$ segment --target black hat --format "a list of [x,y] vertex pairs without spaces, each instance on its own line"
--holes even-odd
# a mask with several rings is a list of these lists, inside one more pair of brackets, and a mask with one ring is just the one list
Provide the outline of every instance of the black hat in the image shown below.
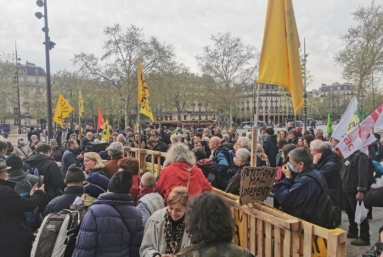
[[85,176],[83,171],[75,165],[71,165],[68,169],[67,174],[66,172],[65,182],[66,184],[73,183],[77,183],[84,182],[85,180]]
[[114,174],[111,179],[108,186],[108,191],[116,193],[129,194],[133,183],[133,178],[132,171],[119,171]]
[[23,168],[23,162],[21,158],[19,156],[15,154],[12,154],[8,156],[6,160],[6,165],[10,167],[11,167],[11,169]]

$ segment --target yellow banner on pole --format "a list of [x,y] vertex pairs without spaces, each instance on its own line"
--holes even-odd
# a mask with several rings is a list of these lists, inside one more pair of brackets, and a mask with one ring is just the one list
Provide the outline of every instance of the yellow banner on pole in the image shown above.
[[109,143],[110,137],[110,130],[109,123],[108,119],[106,119],[103,129],[101,137],[101,139],[104,139],[108,141]]
[[55,111],[53,119],[53,121],[60,125],[64,122],[64,120],[73,110],[73,108],[65,98],[60,94],[57,102]]
[[84,109],[84,101],[82,96],[81,89],[79,91],[79,106],[78,113],[80,117],[83,115]]
[[140,114],[142,114],[150,118],[150,119],[153,123],[154,119],[153,116],[152,111],[149,104],[149,92],[148,88],[143,71],[140,61],[138,61],[138,67],[137,71],[138,75],[138,102],[140,105]]

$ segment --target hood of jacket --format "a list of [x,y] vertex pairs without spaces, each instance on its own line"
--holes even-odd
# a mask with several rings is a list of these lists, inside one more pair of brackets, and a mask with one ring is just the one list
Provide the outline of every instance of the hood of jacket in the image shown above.
[[177,162],[169,165],[174,170],[176,170],[175,174],[180,180],[184,181],[188,182],[189,172],[190,170],[190,179],[193,179],[197,177],[197,173],[200,169],[194,165],[192,165],[185,163],[181,162]]
[[39,153],[26,157],[28,158],[24,161],[27,163],[32,166],[34,166],[40,164],[42,161],[51,160],[51,158],[45,155],[41,154],[37,154]]
[[275,135],[271,135],[267,137],[265,141],[271,141],[276,144],[277,144],[277,136]]

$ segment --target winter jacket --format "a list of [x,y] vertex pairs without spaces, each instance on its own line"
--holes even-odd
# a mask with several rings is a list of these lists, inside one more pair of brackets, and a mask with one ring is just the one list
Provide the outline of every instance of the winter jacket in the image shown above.
[[[56,136],[56,141],[57,139],[58,146],[64,147],[63,143],[65,143],[60,140],[62,140],[62,136],[63,130],[61,130],[63,129],[59,130]],[[73,130],[69,128],[67,128],[68,132],[66,137],[66,141],[68,141],[70,139],[70,135],[73,134]]]
[[298,143],[298,137],[294,137],[296,138],[294,140],[288,139],[288,144],[292,144],[297,145]]
[[276,157],[278,153],[277,139],[276,135],[271,135],[267,137],[263,144],[264,151],[265,153],[268,157],[270,163],[270,167],[276,167]]
[[167,200],[169,194],[174,187],[179,186],[183,186],[187,187],[189,178],[190,173],[190,179],[188,189],[190,196],[191,197],[200,193],[207,190],[208,191],[212,190],[212,187],[202,172],[198,167],[189,165],[190,164],[180,162],[176,162],[169,165],[162,170],[161,174],[156,186],[156,191],[164,197],[165,201]]
[[[9,181],[15,182],[17,183],[23,181],[24,179],[27,175],[23,169],[21,168],[15,168],[17,169],[13,169],[9,170],[8,182]],[[29,183],[30,183],[32,187],[37,183],[38,183],[39,177],[32,175],[30,175],[29,178]]]
[[[161,142],[159,142],[152,150],[152,151],[167,152],[168,148],[168,147],[165,143]],[[146,159],[146,162],[152,162],[152,155],[148,155]],[[165,160],[165,157],[161,157],[161,164],[162,166]],[[158,164],[157,157],[154,161],[155,164]]]
[[247,166],[249,166],[249,164],[246,164],[246,166],[244,165],[240,166],[237,170],[236,174],[231,178],[225,191],[225,192],[237,195],[241,194],[240,193],[240,189],[241,173],[243,169]]
[[25,257],[30,256],[31,247],[31,243],[33,239],[32,234],[24,213],[33,210],[46,200],[46,194],[40,190],[35,191],[34,195],[29,198],[22,197],[12,189],[12,182],[0,180],[0,257]]
[[141,212],[142,216],[142,220],[143,226],[145,226],[147,221],[152,214],[158,210],[159,210],[165,207],[164,202],[164,200],[161,195],[156,192],[152,192],[147,194],[143,196],[138,200],[137,209]]
[[61,147],[53,147],[51,151],[51,156],[50,154],[51,158],[53,158],[56,162],[60,162],[62,161],[62,157],[64,153],[65,150]]
[[140,177],[139,175],[133,175],[133,183],[131,188],[130,191],[131,196],[135,206],[136,206],[138,198],[137,200],[137,198],[139,194],[140,190],[140,186],[141,182]]
[[54,161],[49,157],[45,155],[37,153],[30,156],[24,161],[33,168],[38,168],[39,174],[44,176],[45,193],[46,192],[50,201],[57,196],[61,195],[61,188],[64,184],[63,178],[59,169],[55,161]]
[[251,257],[252,255],[250,254],[248,249],[238,246],[231,242],[213,242],[211,243],[205,243],[193,244],[183,249],[174,256],[177,257],[218,257],[222,256],[229,257]]
[[[211,184],[212,186],[219,189],[222,182],[221,176],[217,169],[216,168],[213,163],[210,159],[207,158],[205,159],[198,160],[196,164],[198,168],[200,168],[205,176]],[[214,175],[214,180],[212,180],[212,179]]]
[[369,161],[367,156],[359,151],[357,151],[347,158],[341,161],[341,168],[340,170],[343,187],[344,192],[352,193],[356,193],[358,190],[363,192],[367,190],[368,186],[368,180],[370,176],[368,166],[369,168]]
[[58,212],[66,208],[73,203],[76,198],[77,197],[81,197],[84,192],[84,188],[81,186],[69,186],[71,187],[66,187],[64,190],[63,195],[57,197],[50,201],[48,205],[45,208],[43,215],[44,217],[51,213]]
[[121,194],[109,192],[100,195],[96,201],[89,207],[82,221],[77,239],[73,257],[90,257],[94,256],[101,257],[128,257],[139,256],[139,250],[143,235],[143,230],[141,213],[133,206],[133,202],[129,194]]
[[[140,249],[140,257],[152,257],[156,253],[165,254],[166,250],[166,245],[164,233],[165,218],[164,218],[167,210],[166,206],[165,208],[159,210],[154,213],[148,220],[145,227],[144,234]],[[180,247],[182,249],[190,245],[190,239],[185,230],[184,232]]]
[[170,135],[166,133],[162,133],[161,135],[160,133],[161,140],[159,141],[161,141],[167,145],[169,145],[171,143],[170,136]]
[[24,160],[29,156],[33,154],[33,152],[31,148],[27,145],[17,145],[14,149],[13,153],[18,155],[23,160]]
[[61,165],[61,173],[64,178],[65,178],[66,173],[70,165],[75,164],[79,167],[82,161],[81,159],[77,158],[76,154],[73,150],[69,149],[66,149],[64,153],[62,158]]
[[222,190],[225,190],[228,184],[229,178],[228,167],[229,169],[229,160],[227,159],[229,155],[227,149],[222,147],[223,146],[219,146],[219,147],[215,149],[212,160],[214,165],[220,173],[222,181],[220,187],[218,187]]
[[119,160],[123,158],[123,156],[119,156],[117,157],[113,157],[108,161],[103,164],[105,165],[103,169],[104,173],[107,178],[111,179],[112,176],[118,171],[119,167],[117,164]]
[[312,217],[315,211],[316,211],[317,201],[322,193],[323,194],[321,186],[312,178],[307,176],[303,176],[304,174],[309,173],[313,174],[315,176],[326,185],[326,183],[322,177],[320,173],[311,167],[305,169],[300,173],[298,175],[295,180],[285,178],[280,181],[275,187],[275,196],[282,207],[284,212],[296,217],[306,220]]
[[316,164],[313,165],[313,168],[320,172],[324,177],[326,181],[328,189],[332,191],[332,192],[336,197],[339,207],[343,200],[343,190],[342,183],[340,175],[340,159],[338,155],[329,148],[323,151],[320,161]]

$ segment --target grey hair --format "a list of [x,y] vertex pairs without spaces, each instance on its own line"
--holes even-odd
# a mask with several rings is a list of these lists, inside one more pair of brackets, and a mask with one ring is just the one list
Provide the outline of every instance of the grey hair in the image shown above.
[[324,147],[320,145],[324,142],[323,141],[319,139],[316,139],[311,142],[310,143],[310,149],[315,150],[319,152],[323,152],[327,147],[323,148]]
[[172,135],[171,137],[171,141],[173,141],[173,140],[177,142],[178,142],[178,136],[176,135]]
[[248,164],[250,162],[250,158],[251,154],[250,151],[244,148],[239,148],[236,152],[237,157],[242,160],[245,164]]
[[120,142],[113,142],[113,144],[112,142],[108,148],[108,155],[112,157],[114,157],[121,156],[123,153],[123,144]]
[[202,141],[210,142],[209,141],[209,137],[202,137]]
[[313,162],[313,158],[309,152],[306,149],[302,148],[295,148],[288,153],[288,156],[293,162],[298,163],[303,162],[304,164],[304,168],[307,168],[311,166]]
[[31,135],[31,139],[34,138],[38,139],[38,136],[36,135]]
[[250,150],[251,148],[251,140],[247,137],[240,137],[237,139],[237,143],[241,145],[242,147],[247,149]]
[[166,156],[166,160],[170,163],[181,162],[186,163],[191,165],[195,165],[196,161],[194,154],[185,143],[177,143],[172,145],[168,151]]
[[222,135],[224,139],[225,137],[225,140],[229,141],[230,137],[228,134],[223,134],[225,135]]
[[322,135],[324,134],[322,133],[324,133],[322,129],[316,129],[316,132]]
[[123,134],[119,134],[117,137],[117,140],[122,137],[123,139],[124,137],[124,141],[126,139]]
[[334,146],[330,143],[332,142],[325,141],[321,144],[327,145],[327,148],[330,148],[332,151],[334,148]]
[[148,172],[144,173],[141,177],[141,182],[144,187],[155,187],[156,185],[156,179],[154,175],[150,172]]

